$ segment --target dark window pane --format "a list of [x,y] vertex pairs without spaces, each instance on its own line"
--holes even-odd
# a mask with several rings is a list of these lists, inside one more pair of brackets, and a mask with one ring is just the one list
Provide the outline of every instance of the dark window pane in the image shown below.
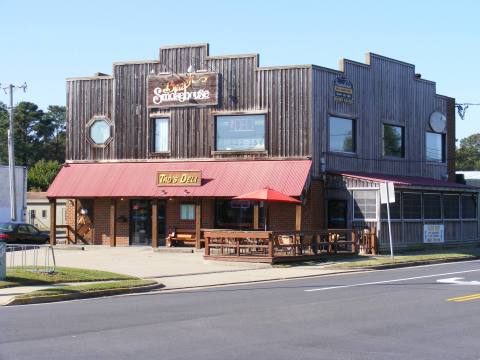
[[384,125],[384,135],[383,139],[384,145],[384,155],[389,156],[400,157],[404,157],[404,128],[399,126]]
[[459,214],[459,196],[457,195],[444,195],[443,198],[443,204],[444,218],[447,219],[459,219],[460,215]]
[[329,150],[339,152],[349,152],[353,153],[356,149],[355,138],[355,121],[351,119],[340,118],[336,117],[329,117]]
[[441,219],[441,198],[440,194],[424,194],[423,198],[424,210],[424,218],[427,219]]
[[403,215],[404,219],[421,219],[421,194],[415,193],[402,193],[403,205]]
[[462,218],[465,219],[473,219],[477,217],[477,211],[476,213],[477,203],[477,197],[474,195],[470,195],[468,196],[462,196]]
[[[401,217],[401,196],[400,192],[395,192],[395,201],[394,203],[390,203],[390,218],[393,219],[400,219]],[[387,204],[381,204],[381,219],[388,219],[387,212]]]
[[441,162],[445,161],[445,138],[444,134],[442,134],[427,132],[426,135],[426,160],[429,161]]
[[354,206],[354,220],[374,220],[377,218],[376,209],[376,190],[357,190],[353,192]]
[[253,150],[265,150],[265,115],[238,115],[234,116],[216,116],[216,150],[232,151]]
[[249,201],[223,200],[215,200],[215,224],[217,228],[230,229],[253,228],[253,203]]

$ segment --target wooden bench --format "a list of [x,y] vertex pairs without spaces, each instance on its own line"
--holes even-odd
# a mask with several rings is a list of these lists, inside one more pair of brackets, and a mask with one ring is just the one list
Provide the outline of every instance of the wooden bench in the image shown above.
[[166,245],[172,247],[170,246],[175,246],[180,243],[183,245],[187,244],[185,243],[191,244],[195,246],[196,242],[196,233],[195,229],[187,229],[175,228],[173,232],[168,235],[166,239]]

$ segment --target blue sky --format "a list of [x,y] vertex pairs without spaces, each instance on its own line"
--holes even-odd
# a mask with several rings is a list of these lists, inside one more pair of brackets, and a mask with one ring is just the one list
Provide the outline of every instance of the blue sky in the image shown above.
[[[414,64],[423,77],[437,82],[437,93],[455,97],[458,102],[480,102],[480,73],[478,69],[480,30],[480,1],[352,1],[348,0],[336,1],[232,1],[146,0],[48,1],[0,0],[0,22],[3,36],[0,57],[0,83],[28,83],[27,94],[17,93],[14,99],[32,101],[45,108],[50,104],[65,105],[65,77],[87,76],[99,71],[110,73],[113,61],[154,59],[158,57],[158,48],[163,45],[209,42],[211,55],[259,53],[261,65],[304,64],[312,63],[337,69],[339,59],[343,57],[362,62],[366,52],[373,52]],[[469,108],[465,121],[457,118],[457,139],[480,131],[480,106]],[[2,91],[0,101],[7,102],[8,98]]]

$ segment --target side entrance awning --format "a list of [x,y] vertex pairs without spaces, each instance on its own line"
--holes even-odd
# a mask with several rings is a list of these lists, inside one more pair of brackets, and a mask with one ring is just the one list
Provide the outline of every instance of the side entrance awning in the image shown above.
[[[290,196],[300,196],[307,185],[311,166],[311,160],[278,160],[222,161],[213,160],[209,161],[149,162],[70,163],[63,167],[48,190],[46,196],[50,198],[81,198],[104,197],[232,197],[267,187],[267,186]],[[174,177],[178,178],[176,183],[170,182]],[[185,182],[179,183],[182,176]]]
[[475,192],[480,191],[480,188],[468,185],[436,179],[430,178],[407,176],[368,173],[350,172],[332,172],[329,174],[347,178],[367,181],[377,183],[388,182],[392,182],[397,186],[401,187],[424,188],[432,188],[443,189],[451,191],[459,190],[466,191],[471,191]]

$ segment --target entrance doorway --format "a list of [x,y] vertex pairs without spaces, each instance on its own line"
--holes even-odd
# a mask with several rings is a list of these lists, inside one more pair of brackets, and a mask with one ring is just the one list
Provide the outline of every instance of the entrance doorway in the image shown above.
[[328,200],[328,209],[327,229],[343,229],[347,228],[347,200]]
[[[130,200],[130,245],[151,245],[152,241],[152,207],[151,200],[139,199]],[[159,200],[157,204],[157,219],[158,239],[158,243],[160,246],[165,245],[166,231],[166,200]]]

